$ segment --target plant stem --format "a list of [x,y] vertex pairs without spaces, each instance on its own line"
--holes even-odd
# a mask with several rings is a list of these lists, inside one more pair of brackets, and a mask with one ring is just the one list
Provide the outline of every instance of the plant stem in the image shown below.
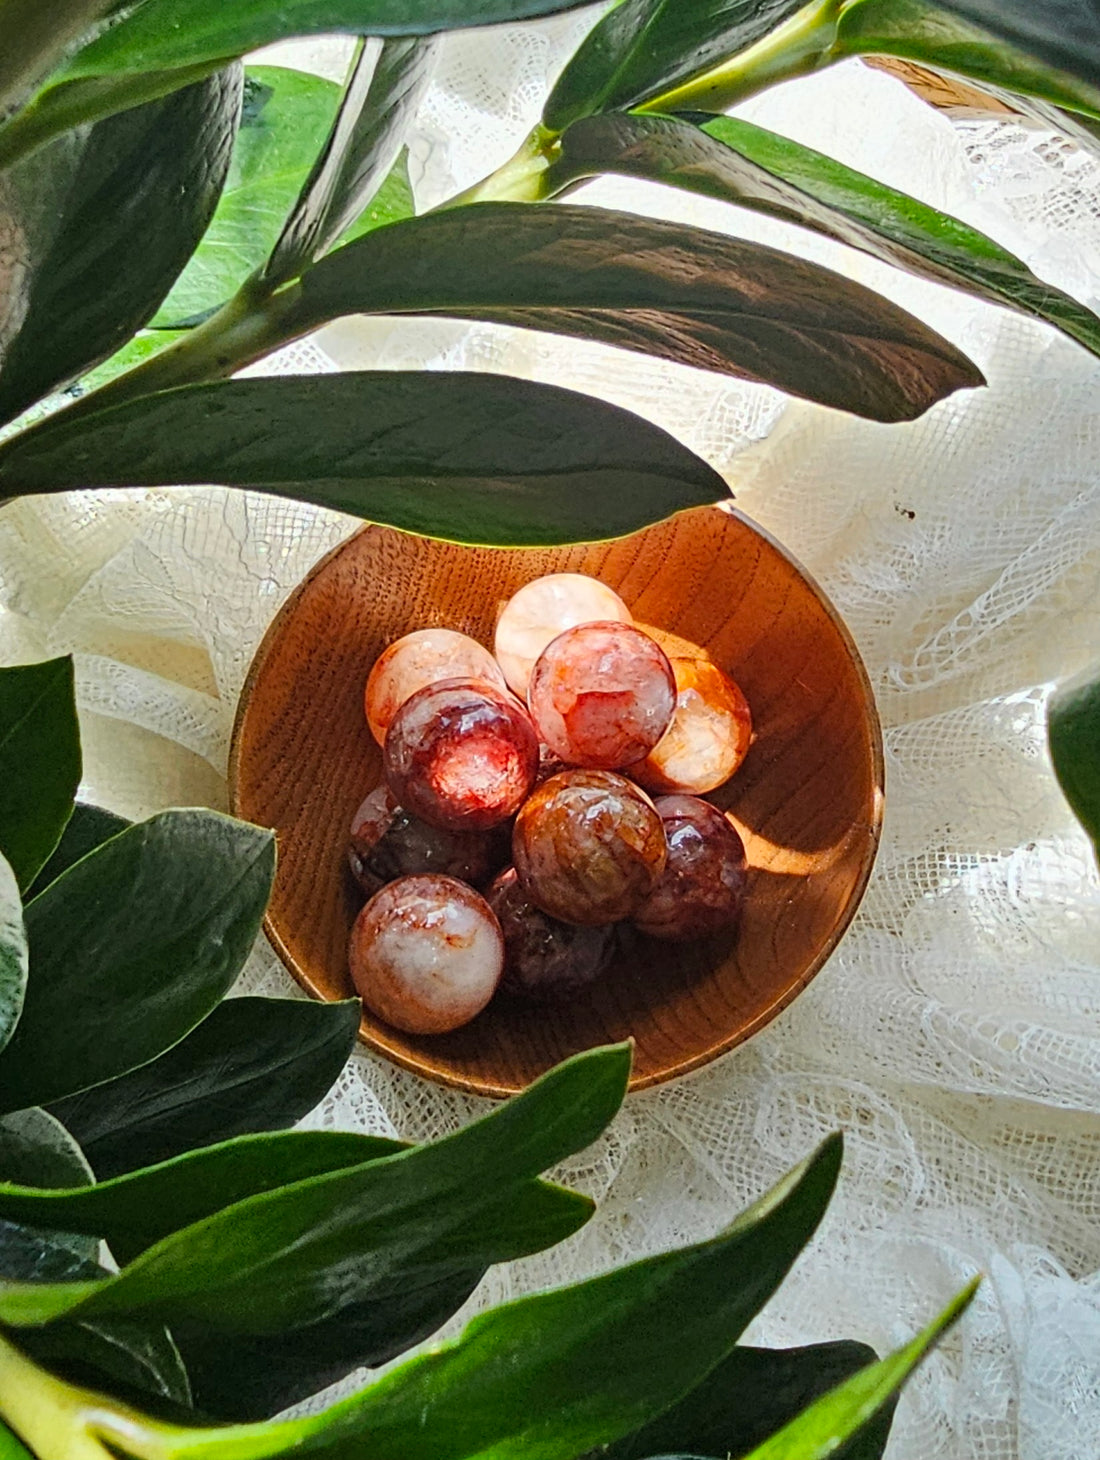
[[645,112],[722,111],[777,82],[803,75],[830,64],[836,58],[833,51],[838,17],[848,0],[814,0],[766,36],[720,65],[641,105],[637,110]]
[[[0,1415],[39,1460],[114,1460],[112,1453],[90,1427],[103,1416],[104,1402],[101,1397],[55,1378],[35,1365],[5,1339],[0,1338]],[[142,1417],[120,1405],[112,1417],[124,1426]]]
[[438,206],[436,211],[484,201],[507,201],[536,202],[545,200],[550,194],[546,184],[546,172],[556,157],[559,144],[557,135],[538,123],[511,159],[479,182]]

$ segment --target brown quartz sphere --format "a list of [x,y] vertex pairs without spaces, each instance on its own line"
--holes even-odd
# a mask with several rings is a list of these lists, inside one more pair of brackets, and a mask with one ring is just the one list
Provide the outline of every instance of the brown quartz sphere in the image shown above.
[[520,810],[513,831],[513,860],[524,891],[540,909],[565,922],[589,925],[605,924],[628,918],[641,906],[665,867],[666,849],[662,821],[647,795],[623,776],[600,770],[571,770],[552,777],[538,787]]
[[537,907],[524,891],[514,867],[509,867],[498,875],[486,893],[486,899],[501,925],[505,946],[505,965],[500,989],[534,999],[566,998],[590,988],[607,968],[615,950],[615,925],[583,926],[555,919]]
[[485,831],[516,814],[535,781],[539,760],[538,740],[527,712],[511,694],[484,680],[450,680],[426,687],[409,698],[398,711],[387,734],[382,760],[385,780],[398,802],[430,825],[453,831]]
[[558,635],[540,655],[531,674],[527,700],[539,734],[551,752],[570,765],[609,769],[624,767],[643,759],[656,745],[671,722],[676,700],[675,680],[668,658],[654,640],[633,626],[614,621],[581,624]]
[[467,1024],[488,1004],[499,984],[504,962],[504,942],[498,921],[481,894],[454,878],[437,875],[417,875],[390,882],[362,908],[353,926],[349,944],[349,964],[353,984],[369,1009],[392,1026],[413,1034],[441,1034]]
[[348,858],[353,876],[365,895],[371,897],[385,884],[403,876],[427,873],[442,873],[479,887],[488,881],[510,857],[510,836],[505,826],[482,832],[454,832],[431,826],[399,805],[385,783],[370,793],[352,819]]
[[668,729],[648,756],[630,770],[631,776],[653,793],[681,792],[700,794],[716,789],[732,776],[746,757],[752,737],[751,711],[738,685],[712,662],[699,658],[677,657],[670,660],[675,677],[677,694],[675,711]]
[[661,797],[654,803],[663,823],[668,847],[667,862],[660,878],[633,918],[636,928],[655,938],[670,941],[686,941],[733,929],[738,922],[746,885],[745,850],[740,835],[721,811],[697,797],[679,794]]
[[369,673],[364,692],[364,707],[371,734],[383,746],[390,725],[399,708],[413,693],[442,680],[461,678],[487,679],[503,690],[505,686],[504,674],[489,650],[469,636],[447,628],[427,628],[409,633],[390,644],[378,657]]

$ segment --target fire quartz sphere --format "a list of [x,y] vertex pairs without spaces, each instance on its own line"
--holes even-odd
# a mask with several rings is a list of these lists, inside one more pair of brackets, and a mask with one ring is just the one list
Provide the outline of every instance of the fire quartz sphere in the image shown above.
[[376,741],[383,746],[390,725],[397,711],[410,696],[428,685],[447,679],[482,678],[504,688],[505,682],[501,669],[487,649],[468,635],[444,628],[429,628],[408,633],[389,645],[376,660],[366,682],[364,701],[368,725]]
[[505,944],[505,966],[500,989],[536,999],[563,998],[583,991],[594,983],[610,964],[615,948],[615,925],[585,926],[562,922],[539,909],[523,890],[514,866],[498,874],[485,896],[500,924]]
[[658,881],[634,916],[635,926],[651,937],[671,941],[685,941],[732,929],[738,921],[746,884],[745,850],[739,834],[722,812],[709,803],[689,795],[677,794],[660,797],[654,805],[663,823],[668,849],[666,865]]
[[398,803],[429,824],[450,831],[486,831],[518,811],[535,781],[539,760],[538,740],[527,712],[509,693],[484,679],[442,681],[418,691],[401,706],[390,725],[382,755],[385,780]]
[[587,925],[607,924],[629,917],[641,906],[665,867],[666,845],[661,819],[647,795],[623,776],[600,770],[571,770],[552,777],[538,787],[520,811],[513,830],[513,859],[523,890],[538,907],[561,921]]
[[537,578],[520,588],[506,604],[497,623],[494,646],[496,656],[509,686],[521,697],[526,697],[531,672],[535,662],[549,643],[567,628],[591,621],[616,621],[631,625],[632,616],[620,597],[597,579],[579,573],[556,573]]
[[607,770],[629,766],[642,759],[656,746],[671,722],[676,700],[676,685],[670,662],[656,642],[633,626],[612,622],[581,624],[558,635],[543,652],[532,671],[527,698],[538,733],[551,752],[569,764]]
[[751,714],[747,701],[736,683],[714,664],[702,658],[677,657],[670,660],[677,688],[676,705],[670,725],[649,755],[630,770],[630,775],[652,793],[681,792],[701,794],[718,788],[738,769],[747,754],[752,734]]
[[413,875],[389,883],[362,908],[351,930],[348,959],[353,982],[365,1005],[394,1027],[416,1034],[444,1033],[468,1023],[487,1005],[499,984],[504,962],[504,942],[498,921],[483,896],[457,879],[441,875]]
[[430,825],[400,806],[384,783],[371,792],[358,809],[352,820],[348,859],[354,879],[368,898],[387,883],[400,877],[422,873],[441,873],[479,887],[489,880],[510,857],[510,838],[504,827],[486,831],[449,831]]

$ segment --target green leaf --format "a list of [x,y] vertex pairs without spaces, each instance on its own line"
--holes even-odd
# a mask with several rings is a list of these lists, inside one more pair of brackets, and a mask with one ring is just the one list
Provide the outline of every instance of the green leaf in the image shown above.
[[28,973],[28,948],[21,901],[14,873],[5,858],[0,854],[0,1051],[7,1044],[19,1019],[24,1000]]
[[[850,0],[839,15],[830,60],[850,55],[884,54],[911,60],[951,73],[1032,96],[1094,116],[1100,115],[1100,88],[1014,49],[981,27],[922,0]],[[1095,32],[1096,18],[1094,13],[1091,26]]]
[[[877,1362],[877,1355],[865,1344],[843,1341],[781,1351],[737,1346],[685,1397],[647,1425],[609,1446],[601,1460],[641,1460],[646,1457],[685,1452],[708,1456],[742,1456],[790,1421],[814,1400],[868,1364]],[[893,1408],[885,1410],[874,1424],[851,1445],[837,1451],[837,1460],[880,1460],[890,1429]]]
[[304,267],[327,251],[356,219],[383,184],[396,163],[406,132],[429,80],[436,47],[435,40],[399,37],[380,44],[362,44],[348,79],[337,116],[262,274],[272,286],[296,277]]
[[244,103],[226,182],[213,217],[201,242],[153,320],[158,328],[196,318],[225,302],[266,259],[279,237],[288,214],[326,138],[339,103],[340,88],[326,79],[281,67],[250,67],[245,72]]
[[970,226],[798,143],[738,119],[722,117],[708,121],[700,131],[683,121],[656,116],[613,115],[586,119],[567,130],[553,174],[563,182],[605,172],[644,177],[739,205],[800,225],[936,282],[947,284],[1054,325],[1096,355],[1100,355],[1100,318],[1073,298],[1036,277],[1022,261]]
[[99,365],[83,375],[67,389],[66,393],[75,397],[79,397],[105,384],[129,369],[142,363],[186,335],[188,330],[152,329],[137,332],[129,342]]
[[957,1296],[937,1318],[917,1337],[885,1359],[864,1369],[820,1399],[798,1417],[746,1456],[743,1460],[829,1460],[837,1455],[842,1442],[864,1430],[896,1396],[909,1376],[940,1338],[957,1320],[972,1301],[979,1280],[975,1280]]
[[270,891],[274,867],[273,834],[211,811],[166,811],[119,834],[65,872],[28,905],[25,912],[32,973],[21,1018],[0,1062],[0,1111],[48,1103],[148,1062],[181,1039],[211,1012],[230,987],[255,941]]
[[7,1425],[0,1421],[0,1460],[34,1460],[36,1459],[15,1435]]
[[1075,815],[1091,838],[1100,857],[1100,666],[1094,664],[1080,676],[1060,686],[1051,697],[1048,706],[1048,736],[1050,752],[1058,782]]
[[[0,849],[23,889],[29,886],[58,843],[72,811],[74,795],[81,775],[81,757],[71,656],[40,663],[0,669]],[[0,995],[0,1044],[2,1048],[5,1020]]]
[[8,234],[18,236],[17,255],[6,270],[3,309],[20,324],[0,358],[0,419],[10,419],[47,392],[63,386],[114,352],[153,315],[210,221],[226,172],[240,104],[241,72],[235,66],[171,96],[58,138],[51,146],[0,174],[0,208]]
[[209,0],[146,0],[137,9],[77,54],[62,74],[69,77],[146,71],[220,61],[289,37],[329,33],[376,35],[416,35],[534,18],[572,9],[591,0],[232,0],[231,4],[212,5]]
[[593,207],[560,204],[544,209],[518,203],[483,203],[437,212],[378,230],[324,258],[303,277],[297,302],[287,312],[296,334],[345,313],[440,315],[485,320],[603,341],[685,364],[766,382],[797,395],[881,420],[911,419],[954,390],[983,383],[982,375],[961,352],[918,320],[858,283],[780,251],[700,229]]
[[[232,1460],[254,1460],[290,1452],[336,1460],[359,1460],[366,1446],[377,1460],[569,1460],[636,1430],[686,1395],[726,1356],[749,1321],[771,1297],[824,1215],[838,1174],[842,1141],[834,1136],[715,1239],[626,1266],[584,1283],[512,1302],[473,1319],[460,1337],[394,1368],[375,1384],[313,1417],[234,1431]],[[163,1460],[207,1453],[212,1431],[159,1432]]]
[[25,101],[37,84],[74,48],[85,39],[97,20],[116,4],[116,0],[53,0],[46,6],[39,0],[0,0],[0,34],[5,38],[0,53],[0,121]]
[[749,47],[806,6],[805,0],[626,0],[622,1],[591,31],[562,72],[544,107],[543,124],[558,132],[581,117],[595,113],[625,110],[658,96],[694,76],[706,72],[728,56]]
[[[152,1397],[188,1404],[191,1390],[179,1354],[164,1326],[153,1321],[114,1320],[72,1323],[64,1321],[18,1335],[18,1344],[37,1361],[74,1383],[89,1384],[141,1403]],[[62,1241],[0,1220],[0,1272],[7,1278],[38,1282],[88,1281],[105,1278],[106,1271],[86,1255],[73,1250]]]
[[247,486],[349,512],[397,527],[462,542],[532,545],[617,537],[688,507],[713,502],[728,494],[724,479],[670,435],[629,412],[556,387],[485,374],[372,372],[240,380],[166,390],[66,424],[63,414],[8,442],[0,455],[0,495],[63,490],[67,484],[220,482]]
[[[0,1117],[0,1182],[17,1184],[20,1188],[83,1188],[95,1182],[92,1170],[77,1142],[61,1123],[42,1109],[32,1108]],[[54,1230],[47,1240],[59,1242],[66,1248],[90,1260],[97,1258],[99,1245],[96,1239],[63,1229],[63,1236],[57,1236],[57,1224],[53,1224]]]
[[[49,1285],[0,1284],[0,1321],[33,1326],[67,1314],[84,1317],[150,1312],[169,1321],[191,1320],[228,1332],[258,1335],[322,1322],[350,1303],[401,1299],[405,1290],[460,1269],[496,1260],[502,1233],[509,1244],[529,1235],[544,1242],[547,1225],[542,1211],[520,1211],[526,1225],[519,1237],[509,1224],[509,1199],[521,1210],[518,1188],[545,1168],[589,1145],[612,1118],[625,1093],[630,1059],[628,1046],[612,1046],[573,1057],[482,1119],[438,1143],[296,1183],[241,1202],[158,1242],[116,1277],[102,1282]],[[571,1231],[590,1213],[591,1204],[573,1193],[555,1193],[553,1221],[561,1237],[561,1211],[566,1207]],[[73,1194],[63,1220],[72,1221]]]
[[28,891],[27,900],[31,900],[71,866],[99,846],[131,825],[127,819],[105,809],[88,803],[76,802],[60,840]]
[[1094,87],[1100,87],[1100,11],[1092,0],[939,0],[940,7],[958,14],[1062,71],[1070,73]]
[[334,1082],[356,1043],[361,1007],[356,999],[333,1004],[291,999],[235,998],[225,1001],[186,1038],[151,1063],[53,1105],[51,1110],[77,1138],[100,1181],[181,1155],[188,1150],[246,1134],[276,1130],[293,1125],[315,1107]]

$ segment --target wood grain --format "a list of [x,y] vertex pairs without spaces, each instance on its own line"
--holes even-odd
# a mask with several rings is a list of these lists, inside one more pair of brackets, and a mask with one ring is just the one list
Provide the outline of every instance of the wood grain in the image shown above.
[[812,581],[765,533],[737,512],[716,507],[695,510],[617,542],[557,549],[511,550],[460,547],[370,525],[324,559],[277,614],[257,654],[239,706],[231,752],[231,802],[236,815],[277,830],[280,865],[265,928],[293,977],[318,998],[348,997],[347,939],[359,903],[344,869],[346,839],[352,813],[380,777],[380,754],[363,720],[362,687],[375,658],[391,640],[415,628],[445,625],[490,644],[499,608],[521,584],[549,571],[587,572],[622,595],[639,623],[674,652],[704,652],[739,682],[754,712],[755,740],[738,775],[710,798],[730,811],[745,839],[750,865],[747,905],[737,939],[677,947],[628,936],[608,978],[590,998],[552,1007],[498,999],[470,1025],[448,1036],[411,1037],[365,1014],[360,1036],[372,1049],[429,1078],[485,1095],[513,1094],[554,1063],[581,1048],[630,1037],[636,1041],[632,1088],[651,1086],[707,1063],[767,1024],[811,979],[840,939],[861,898],[876,852],[884,800],[881,736],[870,686],[846,629]]

